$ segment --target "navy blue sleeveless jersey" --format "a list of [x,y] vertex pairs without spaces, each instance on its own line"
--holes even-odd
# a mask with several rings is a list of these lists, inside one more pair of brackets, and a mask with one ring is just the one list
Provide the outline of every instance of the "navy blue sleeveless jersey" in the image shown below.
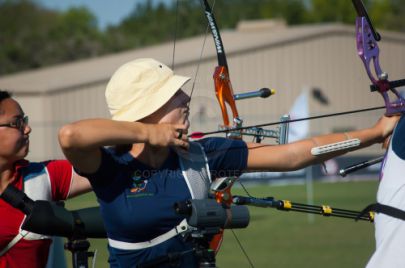
[[[98,171],[94,174],[82,174],[89,178],[98,200],[108,237],[115,240],[132,243],[148,241],[170,230],[181,222],[183,217],[175,213],[173,207],[176,202],[190,200],[191,196],[180,167],[178,156],[172,149],[167,159],[160,168],[154,169],[133,158],[129,153],[117,155],[113,149],[102,149],[102,162]],[[198,141],[203,147],[206,154],[212,179],[233,175],[239,175],[247,166],[247,157],[248,153],[246,144],[242,141],[238,141],[221,138],[208,138]],[[190,245],[185,244],[179,236],[153,247],[140,250],[122,250],[109,247],[111,267],[134,267],[139,264],[171,252],[177,252],[189,249]],[[186,254],[180,261],[179,267],[197,267],[196,260],[192,254]]]

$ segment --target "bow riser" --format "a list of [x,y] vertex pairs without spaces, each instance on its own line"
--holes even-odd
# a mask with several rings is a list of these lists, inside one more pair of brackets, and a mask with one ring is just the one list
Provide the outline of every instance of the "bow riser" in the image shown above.
[[[234,95],[227,68],[223,66],[217,66],[213,75],[215,87],[215,91],[221,110],[225,127],[240,127],[242,124],[236,121],[240,118],[239,117],[234,98]],[[226,104],[231,108],[233,119],[237,119],[231,124],[227,110]]]
[[[371,32],[370,27],[365,17],[356,17],[356,28],[357,48],[358,54],[365,66],[368,75],[373,84],[377,83],[380,79],[380,77],[383,73],[380,67],[379,62],[379,47]],[[370,66],[371,61],[373,64],[376,74],[379,78],[375,78],[371,71]],[[385,91],[390,90],[386,89]]]
[[[373,84],[371,87],[372,91],[376,90],[380,93],[384,100],[386,108],[386,114],[387,116],[405,112],[405,101],[395,88],[394,84],[397,86],[405,84],[405,80],[390,82],[388,79],[388,74],[382,71],[379,61],[379,54],[380,50],[377,43],[381,38],[379,34],[375,32],[373,27],[362,2],[354,0],[353,2],[357,11],[358,15],[356,19],[356,41],[358,54],[364,65],[368,76]],[[391,91],[398,99],[392,102],[389,99],[388,91]],[[371,67],[371,63],[373,67],[375,75],[374,75]]]
[[[214,15],[212,9],[207,0],[200,0],[205,9],[204,14],[207,19],[209,28],[211,31],[217,55],[218,64],[215,69],[213,76],[214,80],[216,97],[219,103],[223,119],[223,125],[220,126],[220,129],[225,130],[228,138],[237,139],[242,139],[242,135],[254,136],[256,141],[259,142],[265,137],[269,137],[278,139],[278,141],[286,141],[285,137],[286,135],[284,131],[282,136],[274,131],[269,131],[256,128],[248,131],[242,131],[237,129],[242,127],[243,121],[239,116],[236,104],[236,100],[245,98],[258,97],[265,98],[275,93],[275,89],[264,88],[258,91],[235,95],[234,96],[232,85],[231,86],[229,71],[224,47],[218,26]],[[201,132],[192,133],[192,137],[200,138],[205,134]],[[228,114],[228,108],[230,108],[232,115]]]

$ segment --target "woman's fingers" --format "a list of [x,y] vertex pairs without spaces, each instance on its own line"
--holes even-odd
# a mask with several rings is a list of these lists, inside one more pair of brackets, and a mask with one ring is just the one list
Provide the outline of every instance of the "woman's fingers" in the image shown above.
[[383,150],[384,149],[388,149],[391,137],[391,135],[386,138],[385,139],[382,145]]
[[171,146],[175,146],[184,148],[188,150],[189,144],[187,134],[187,129],[185,125],[160,124],[155,124],[153,125],[149,125],[149,132],[148,143],[154,146],[162,147]]
[[188,133],[185,125],[176,125],[174,126],[176,129],[177,135],[176,140],[174,145],[177,146],[178,146],[184,149],[188,149],[189,147],[189,141],[187,136],[187,132]]
[[381,138],[380,142],[384,142],[385,139],[392,134],[393,130],[395,127],[397,123],[400,118],[400,116],[396,115],[394,115],[389,117],[385,116],[382,116],[378,121],[375,126],[376,129],[379,129],[379,133],[381,133]]

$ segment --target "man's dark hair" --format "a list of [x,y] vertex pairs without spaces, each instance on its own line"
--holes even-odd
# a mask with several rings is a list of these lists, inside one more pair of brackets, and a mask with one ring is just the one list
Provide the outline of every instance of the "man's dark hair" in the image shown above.
[[0,91],[0,102],[1,102],[6,99],[11,98],[11,93],[7,91],[1,90]]

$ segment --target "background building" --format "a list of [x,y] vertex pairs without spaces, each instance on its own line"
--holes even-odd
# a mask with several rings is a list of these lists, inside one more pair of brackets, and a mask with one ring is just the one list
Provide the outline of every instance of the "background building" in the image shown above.
[[[241,23],[236,31],[221,31],[227,56],[234,93],[240,93],[265,87],[276,88],[277,94],[267,99],[257,99],[241,100],[237,104],[245,125],[249,125],[277,121],[282,114],[288,113],[296,98],[306,89],[309,93],[309,108],[310,115],[324,114],[383,105],[383,100],[378,94],[368,92],[370,83],[361,60],[357,57],[354,27],[337,24],[287,27],[282,22],[266,21]],[[65,123],[89,117],[109,117],[104,98],[104,91],[109,78],[120,65],[135,58],[152,57],[172,66],[173,42],[159,45],[62,65],[0,77],[0,88],[12,91],[15,97],[23,106],[32,126],[30,160],[38,160],[63,157],[57,142],[57,131]],[[204,36],[177,41],[174,65],[175,72],[193,77],[186,89],[189,93],[194,82],[195,87],[191,104],[191,117],[192,129],[201,131],[216,130],[222,119],[214,93],[212,75],[217,62],[212,37],[208,35],[203,49]],[[391,79],[404,79],[405,69],[405,35],[391,32],[380,32],[383,38],[380,43],[382,68],[389,73]],[[344,131],[371,126],[384,111],[380,111],[357,114],[339,117],[331,117],[310,122],[310,135],[339,131]],[[352,154],[357,155],[381,155],[378,145]],[[320,103],[311,93],[315,87],[328,101],[327,105]]]

